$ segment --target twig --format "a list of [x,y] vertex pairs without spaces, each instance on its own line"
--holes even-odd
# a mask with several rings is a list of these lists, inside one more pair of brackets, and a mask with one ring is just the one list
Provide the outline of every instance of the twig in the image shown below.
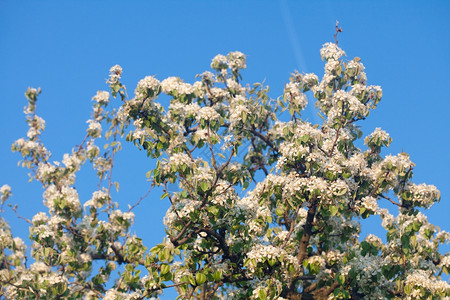
[[150,187],[144,195],[140,197],[138,201],[132,206],[128,209],[128,213],[129,212],[135,208],[135,207],[139,205],[141,201],[147,197],[152,189],[155,185],[155,182],[154,179]]
[[172,238],[171,236],[170,238],[171,242],[176,246],[177,246],[183,243],[182,242],[178,242],[186,232],[189,227],[192,223],[192,220],[189,220],[189,221],[182,229],[178,234],[178,235]]
[[328,152],[328,157],[331,157],[333,153],[339,137],[339,134],[343,124],[342,120],[339,125],[339,127],[336,131],[336,136],[331,149],[329,153]]
[[215,170],[218,171],[218,168],[217,168],[215,156],[211,139],[210,130],[209,126],[207,127],[208,141],[209,149],[211,153],[211,162]]
[[17,206],[11,206],[11,208],[18,218],[25,220],[27,223],[32,224],[32,222],[28,219],[20,215],[17,211]]
[[384,195],[380,194],[379,196],[382,198],[383,198],[389,201],[393,204],[400,207],[405,207],[405,206],[401,204],[396,202],[390,198]]
[[168,197],[169,200],[173,209],[173,210],[176,214],[178,219],[185,225],[186,223],[180,216],[177,209],[176,208],[173,201],[171,196],[170,195],[168,191],[167,185],[167,181],[164,182],[164,187],[163,192],[166,193],[167,193]]
[[282,245],[281,244],[281,248],[284,248],[288,242],[293,232],[295,227],[293,223],[294,223],[298,215],[299,210],[303,204],[303,202],[300,202],[296,209],[296,210],[292,219],[291,222],[288,234],[285,239]]
[[269,146],[274,150],[277,152],[279,152],[279,150],[277,146],[270,141],[270,139],[254,129],[255,128],[252,128],[248,130],[250,131],[250,132],[258,137],[262,140]]
[[336,21],[336,31],[334,35],[335,41],[336,46],[338,43],[337,36],[339,32],[343,32],[342,28],[340,27],[339,26],[339,21]]

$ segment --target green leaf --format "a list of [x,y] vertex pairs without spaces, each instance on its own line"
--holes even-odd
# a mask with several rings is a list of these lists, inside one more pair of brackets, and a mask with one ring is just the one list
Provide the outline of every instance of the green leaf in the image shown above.
[[276,209],[276,214],[279,216],[283,216],[284,212],[283,209],[279,208]]
[[329,209],[331,216],[335,216],[337,214],[338,210],[339,209],[335,206],[330,206]]
[[288,266],[288,270],[290,274],[293,274],[297,272],[297,270],[296,270],[294,265],[293,264],[289,264]]
[[213,279],[217,282],[219,282],[221,280],[222,276],[222,272],[218,270],[219,271],[214,272],[213,275]]
[[309,264],[310,263],[306,260],[304,260],[303,263],[304,268],[307,268]]
[[170,270],[170,266],[167,264],[162,264],[161,267],[161,275],[163,275],[169,272]]
[[208,206],[208,211],[212,214],[216,216],[219,212],[219,209],[215,206],[210,206],[209,208]]
[[413,235],[412,237],[411,235],[410,242],[411,245],[414,249],[417,245],[417,239],[415,235]]
[[407,295],[411,294],[412,290],[412,287],[411,286],[407,284],[406,286],[405,284],[404,290]]
[[169,273],[167,273],[162,276],[164,281],[168,281],[172,280],[172,275],[169,271]]
[[202,273],[196,273],[196,281],[198,285],[199,285],[203,284],[206,280],[206,275]]
[[245,181],[243,185],[243,190],[247,189],[249,185],[249,182],[247,181]]
[[421,224],[417,222],[415,222],[412,224],[412,228],[415,232],[419,231],[419,230],[421,226]]
[[260,289],[258,295],[259,293],[259,299],[264,300],[267,298],[267,293],[264,289]]
[[189,275],[188,278],[189,283],[194,286],[196,285],[196,282],[193,276],[194,275]]
[[337,280],[340,285],[343,285],[345,282],[345,276],[343,275],[339,275],[338,277],[337,275]]
[[289,104],[289,109],[288,110],[291,116],[292,115],[296,112],[295,111],[294,108],[290,105]]
[[242,121],[245,123],[247,119],[247,113],[244,111],[241,112]]
[[151,260],[149,255],[148,254],[145,258],[145,266],[146,268],[150,267],[151,264]]
[[318,274],[318,273],[320,269],[320,265],[317,263],[312,263],[314,264],[310,264],[309,267],[312,273],[314,274]]
[[248,257],[244,262],[243,266],[246,267],[251,261]]
[[209,183],[205,182],[201,182],[200,185],[200,187],[204,193],[205,192],[209,189]]
[[346,194],[347,190],[348,189],[344,188],[343,189],[336,193],[334,194],[337,196],[344,196],[342,195]]
[[169,259],[170,255],[170,249],[168,248],[164,248],[164,249],[161,253],[160,251],[159,257],[160,261],[165,261]]
[[409,248],[410,246],[409,239],[410,241],[410,236],[408,235],[403,235],[401,238],[401,242],[403,247],[405,248]]

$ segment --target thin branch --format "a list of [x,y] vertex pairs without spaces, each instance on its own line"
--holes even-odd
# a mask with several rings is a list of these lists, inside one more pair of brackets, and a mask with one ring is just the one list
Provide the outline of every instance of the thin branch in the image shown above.
[[190,128],[186,128],[186,131],[182,134],[185,136],[189,135],[189,134],[197,131],[199,127],[197,124],[195,127]]
[[196,189],[187,179],[182,173],[179,173],[179,175],[183,180],[184,184],[188,185],[191,189],[193,191],[197,190]]
[[129,212],[135,208],[135,207],[139,205],[141,201],[147,197],[152,189],[155,185],[155,182],[154,179],[150,187],[144,195],[140,197],[138,201],[132,206],[128,209],[128,213]]
[[11,206],[11,208],[18,218],[25,220],[26,222],[32,225],[32,221],[31,221],[28,219],[20,215],[17,211],[17,206]]
[[190,291],[186,296],[186,299],[191,299],[194,297],[192,297],[194,292],[196,288],[197,287],[193,287]]
[[184,224],[186,224],[180,216],[177,209],[176,209],[173,201],[172,198],[168,192],[167,183],[167,181],[164,182],[165,187],[163,191],[163,192],[167,193],[168,197],[172,207],[176,214],[178,219]]
[[[376,194],[378,189],[381,185],[382,182],[379,182],[375,187],[370,196],[372,197]],[[390,171],[388,170],[387,169],[385,176],[387,177],[389,175]]]
[[279,150],[277,146],[272,143],[267,136],[265,136],[259,132],[252,128],[252,129],[249,130],[250,132],[258,137],[262,140],[269,146],[274,150],[277,152],[279,152]]
[[377,195],[380,196],[380,197],[385,199],[389,201],[393,204],[400,207],[405,207],[405,206],[397,202],[396,202],[390,198],[382,194]]
[[[108,186],[107,193],[109,197],[108,198],[108,215],[111,210],[111,189],[113,184],[112,179],[112,173],[114,165],[114,159],[116,152],[114,146],[112,149],[112,153],[110,157],[110,167],[108,171],[108,179],[107,177],[108,182]],[[117,132],[114,132],[113,137],[114,135],[114,137],[113,141],[116,142],[116,136]]]
[[212,288],[212,289],[207,295],[208,298],[206,299],[213,299],[213,297],[215,294],[217,290],[222,284],[221,282],[217,282]]
[[190,220],[183,228],[178,234],[176,237],[172,238],[170,238],[171,242],[176,246],[182,244],[183,240],[180,243],[179,241],[184,234],[187,230],[190,225],[192,224],[192,220]]
[[295,228],[294,223],[297,217],[299,210],[303,204],[301,201],[297,207],[293,217],[291,221],[291,222],[288,234],[285,239],[282,245],[281,244],[281,248],[284,248],[288,242]]
[[216,175],[216,179],[214,183],[214,187],[215,186],[220,176],[224,170],[229,164],[235,152],[234,148],[233,148],[226,162],[221,166],[219,170],[217,170]]
[[329,153],[328,152],[328,157],[331,157],[333,153],[339,137],[339,134],[343,124],[343,122],[341,121],[337,130],[336,131],[336,137],[334,141],[331,149]]
[[336,21],[336,30],[334,36],[336,46],[338,43],[337,36],[339,32],[343,32],[342,28],[340,27],[339,26],[339,21]]
[[199,231],[204,232],[211,236],[215,238],[219,243],[220,248],[224,251],[224,257],[226,258],[230,258],[232,261],[232,254],[231,254],[228,246],[226,243],[225,238],[213,230],[207,228],[203,228]]
[[209,125],[207,128],[208,139],[208,143],[209,149],[211,153],[211,162],[213,166],[216,171],[218,170],[216,163],[216,161],[215,156],[211,139],[210,130]]
[[[101,254],[95,253],[90,255],[93,260],[101,260],[114,261],[120,264],[127,263],[137,263],[142,266],[146,266],[145,260],[141,259],[140,259],[136,261],[130,261],[120,253],[118,249],[111,247],[114,253],[115,254],[108,254],[110,255],[105,254]],[[154,263],[150,266],[158,268],[160,267],[156,264]]]

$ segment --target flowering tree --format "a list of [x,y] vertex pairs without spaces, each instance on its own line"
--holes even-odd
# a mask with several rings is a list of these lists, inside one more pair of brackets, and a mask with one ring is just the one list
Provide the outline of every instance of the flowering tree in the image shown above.
[[[133,98],[129,100],[125,87],[120,81],[122,70],[119,66],[111,67],[109,80],[110,92],[100,90],[94,97],[93,113],[85,139],[59,162],[52,162],[40,138],[45,126],[44,120],[36,115],[36,102],[40,90],[28,88],[26,113],[29,130],[26,138],[18,139],[11,149],[22,154],[22,165],[32,170],[32,178],[40,182],[45,190],[43,197],[47,212],[39,212],[29,221],[32,263],[28,262],[25,242],[11,234],[6,220],[0,219],[0,271],[1,293],[6,299],[28,298],[142,299],[156,297],[168,288],[176,289],[181,299],[442,299],[450,296],[450,285],[440,277],[450,266],[450,256],[440,254],[439,245],[450,241],[450,234],[429,223],[422,212],[441,198],[435,186],[411,183],[414,165],[406,153],[382,156],[380,151],[392,142],[388,134],[379,128],[364,138],[365,150],[354,145],[363,135],[356,124],[366,118],[382,97],[381,87],[368,85],[363,65],[358,57],[346,61],[344,52],[336,44],[326,43],[321,50],[326,72],[321,80],[314,74],[294,73],[277,101],[268,97],[268,88],[260,84],[242,86],[240,70],[246,67],[246,57],[238,51],[216,56],[210,64],[215,73],[203,72],[193,85],[170,76],[161,82],[150,75],[137,84]],[[121,148],[121,140],[124,136],[157,162],[156,168],[148,173],[149,180],[161,189],[171,205],[164,219],[167,235],[161,243],[151,248],[129,232],[134,220],[133,207],[122,211],[110,196],[115,184],[111,176],[114,157]],[[74,187],[77,173],[82,165],[91,162],[101,182],[91,199],[81,200]],[[360,220],[378,215],[386,232],[386,239],[371,235],[360,237]],[[314,97],[323,123],[314,125],[302,120],[301,113],[307,104],[307,91]],[[9,185],[1,187],[1,207],[12,194]],[[155,101],[162,92],[171,98],[169,107],[164,107]],[[98,146],[102,135],[107,139],[104,154]],[[118,109],[113,109],[112,98],[119,98],[123,102]],[[174,192],[167,187],[175,183],[180,189]]]

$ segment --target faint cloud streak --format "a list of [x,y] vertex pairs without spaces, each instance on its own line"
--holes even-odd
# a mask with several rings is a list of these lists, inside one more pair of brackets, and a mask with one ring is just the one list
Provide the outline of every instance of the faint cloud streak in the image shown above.
[[[286,27],[290,42],[297,66],[297,70],[301,73],[307,73],[308,69],[307,65],[305,61],[298,37],[299,36],[295,29],[295,28],[290,12],[288,5],[287,0],[281,0],[280,3],[280,7],[281,13],[284,23]],[[317,110],[313,107],[309,101],[307,108],[310,112],[311,117],[312,116],[314,123],[320,124],[321,120],[317,117]]]

